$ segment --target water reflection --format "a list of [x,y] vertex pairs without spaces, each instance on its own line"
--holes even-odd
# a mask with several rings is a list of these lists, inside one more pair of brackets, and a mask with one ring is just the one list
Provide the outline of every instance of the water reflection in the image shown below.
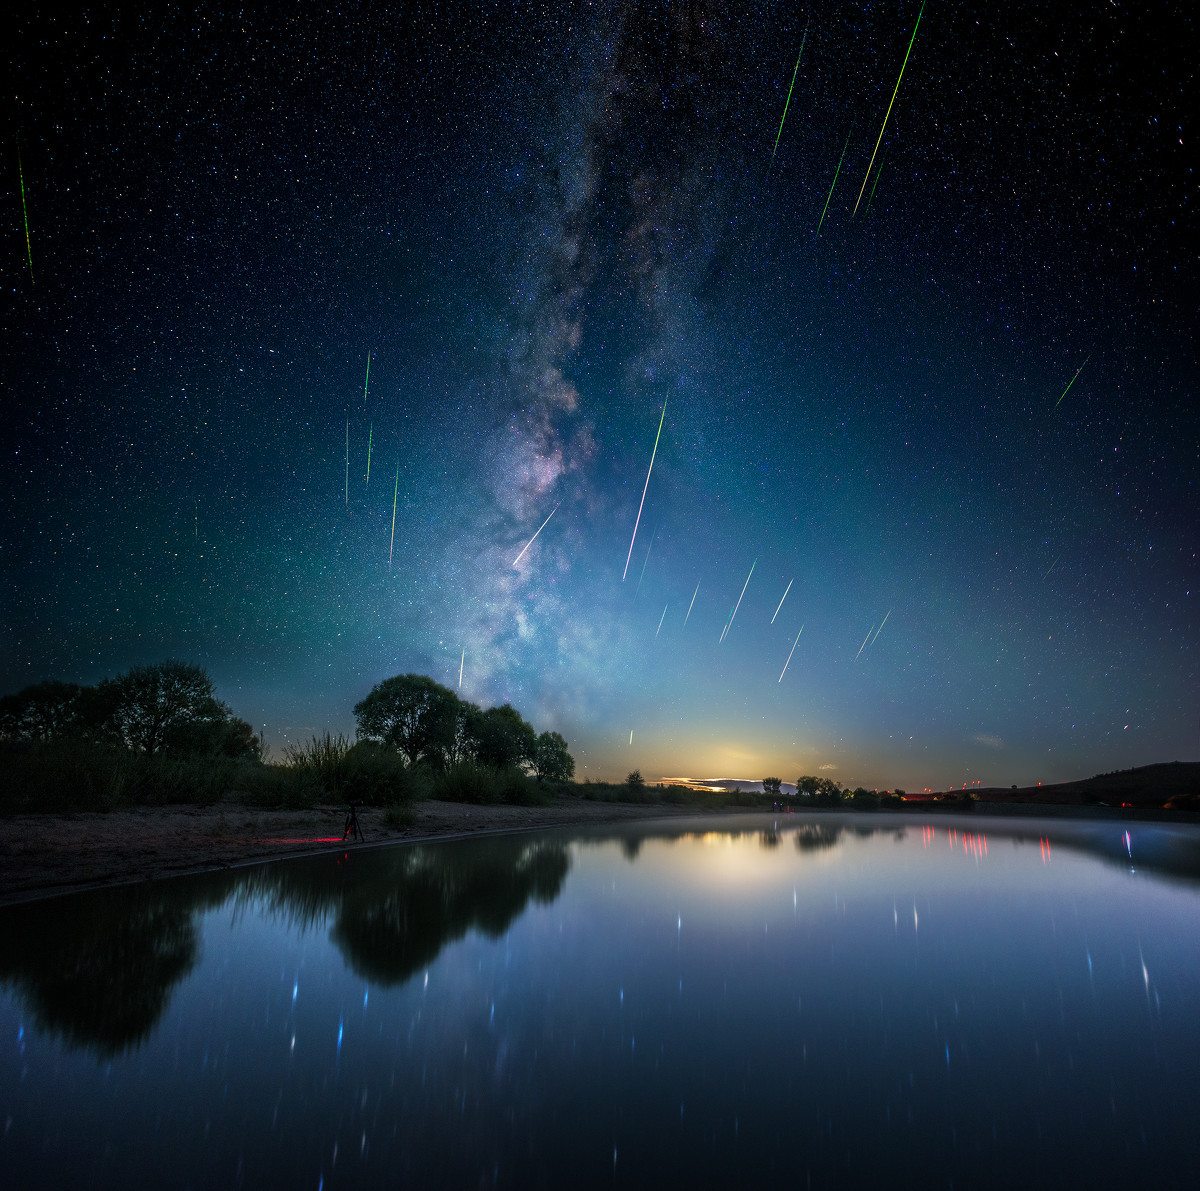
[[195,915],[226,900],[231,882],[219,877],[113,889],[10,908],[0,914],[0,980],[17,990],[37,1026],[72,1046],[87,1047],[108,1058],[136,1046],[148,1037],[166,1007],[173,990],[196,965],[199,949]]
[[1199,832],[1143,826],[823,814],[710,820],[595,828],[356,852],[10,909],[0,914],[0,1091],[0,1164],[7,1184],[332,1186],[1007,1186],[1013,1184],[1188,1185],[1190,1108],[1200,1094],[1200,1038],[1190,1006],[1200,978]]
[[37,1028],[107,1059],[138,1046],[151,1034],[177,988],[200,959],[197,918],[231,898],[247,913],[258,904],[296,930],[326,932],[353,973],[376,985],[399,985],[431,965],[447,945],[473,931],[499,939],[530,904],[550,904],[560,895],[571,867],[571,846],[602,846],[616,841],[628,864],[637,864],[647,841],[730,846],[745,838],[774,853],[788,835],[800,855],[834,852],[848,840],[888,834],[899,843],[917,829],[925,851],[949,849],[982,863],[990,857],[989,840],[1038,847],[1042,865],[1052,865],[1055,848],[1091,854],[1125,869],[1141,868],[1193,882],[1200,876],[1200,841],[1184,827],[1119,829],[1115,825],[937,821],[916,826],[884,816],[823,815],[812,818],[796,815],[714,832],[711,821],[635,825],[353,852],[131,887],[123,887],[0,909],[0,980],[17,992]]

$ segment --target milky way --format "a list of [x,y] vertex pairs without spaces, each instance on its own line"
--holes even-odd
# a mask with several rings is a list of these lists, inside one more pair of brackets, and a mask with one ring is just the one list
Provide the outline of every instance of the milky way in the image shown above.
[[65,20],[19,5],[5,49],[4,446],[0,687],[52,677],[89,681],[171,655],[203,664],[230,705],[278,746],[319,730],[353,730],[351,706],[382,677],[418,671],[485,705],[508,699],[539,728],[565,734],[583,777],[828,773],[851,784],[910,786],[1055,780],[1196,754],[1196,185],[1188,119],[1195,106],[1195,21],[1177,6],[925,7],[909,1],[876,7],[671,4],[357,7],[335,16],[126,5]]

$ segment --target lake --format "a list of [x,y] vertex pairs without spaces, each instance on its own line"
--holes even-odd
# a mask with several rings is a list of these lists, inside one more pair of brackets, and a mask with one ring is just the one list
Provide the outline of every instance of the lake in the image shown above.
[[49,900],[0,911],[0,1185],[121,1187],[616,1186],[956,1187],[1193,1186],[1195,1108],[1200,1101],[1200,831],[1189,826],[960,816],[817,813],[666,821],[359,850]]

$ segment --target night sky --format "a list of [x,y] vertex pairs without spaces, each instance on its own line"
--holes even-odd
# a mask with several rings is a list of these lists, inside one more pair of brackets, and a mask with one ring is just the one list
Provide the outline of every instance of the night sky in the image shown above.
[[385,676],[426,672],[482,705],[509,700],[539,729],[564,733],[581,777],[818,775],[880,788],[1045,782],[1198,754],[1197,349],[1196,21],[1189,4],[927,4],[907,0],[869,5],[491,4],[95,6],[63,19],[30,2],[9,14],[4,53],[2,439],[0,559],[0,691],[51,677],[88,682],[170,656],[199,663],[276,750],[325,729],[353,733],[352,705]]

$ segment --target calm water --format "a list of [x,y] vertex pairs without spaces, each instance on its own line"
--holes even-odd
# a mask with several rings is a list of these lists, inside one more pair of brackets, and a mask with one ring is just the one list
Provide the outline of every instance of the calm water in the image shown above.
[[1194,1186],[1194,1112],[1200,1100],[1200,834],[1188,827],[870,816],[788,815],[618,830],[556,832],[352,853],[0,910],[0,1186],[554,1186],[713,1185]]

